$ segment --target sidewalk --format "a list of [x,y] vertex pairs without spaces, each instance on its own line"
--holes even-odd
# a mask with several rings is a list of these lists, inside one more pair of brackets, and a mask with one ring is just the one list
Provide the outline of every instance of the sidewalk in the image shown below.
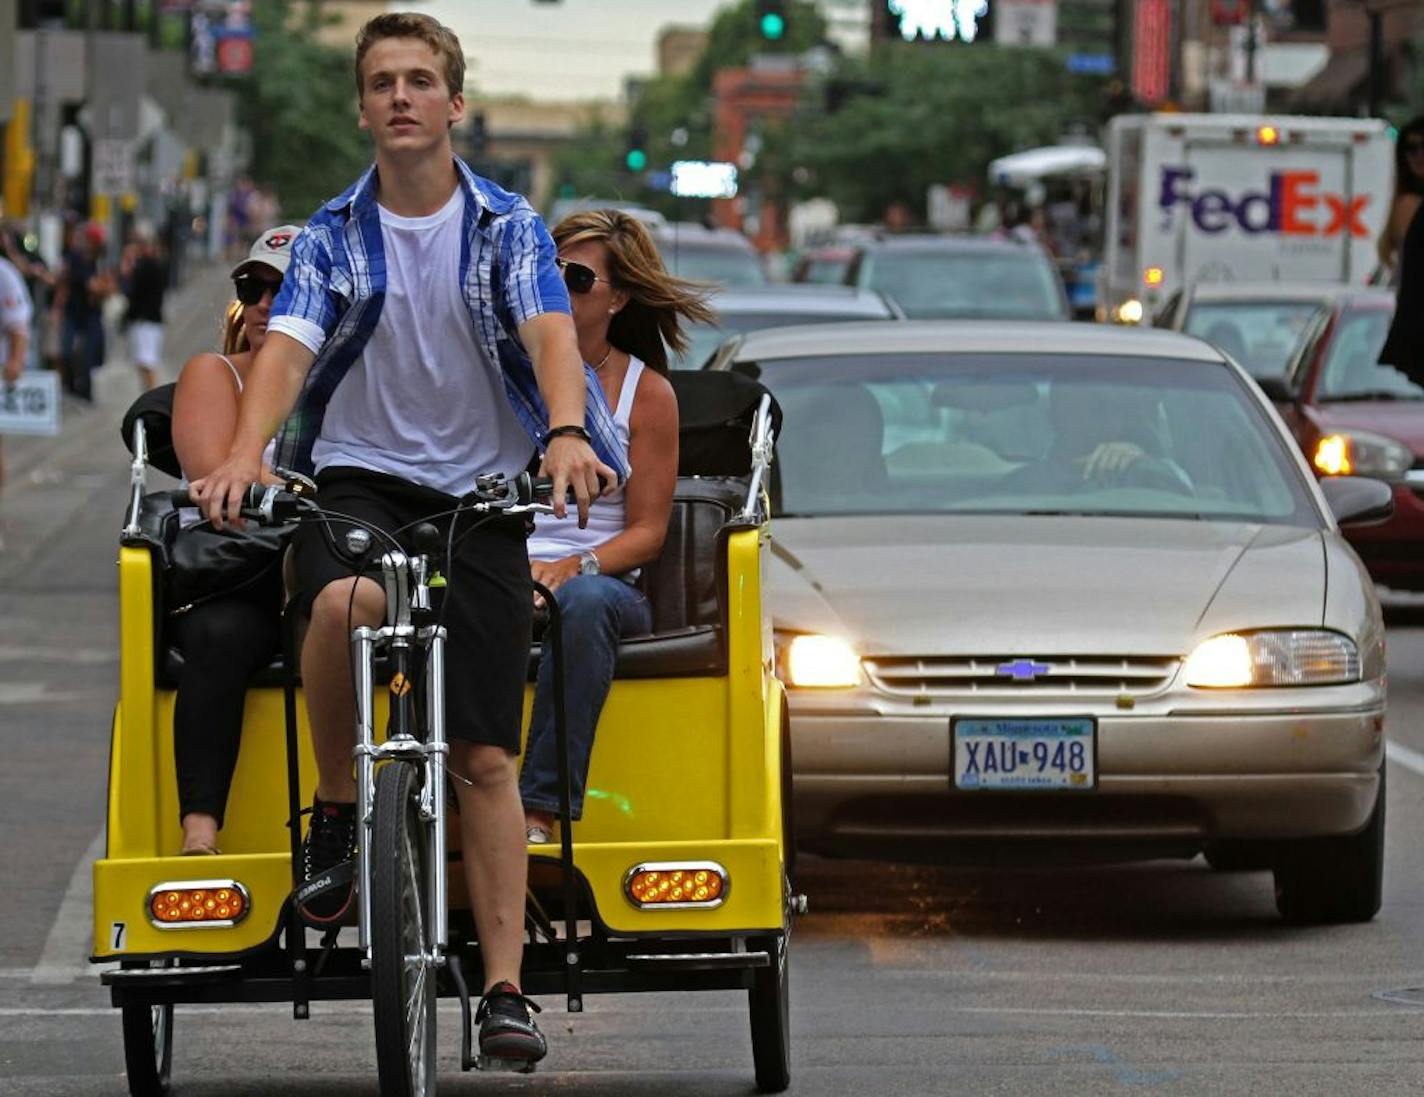
[[[117,538],[130,458],[119,437],[119,424],[126,409],[140,393],[138,375],[128,360],[126,340],[116,331],[109,336],[109,361],[93,375],[94,406],[86,407],[67,397],[61,405],[61,433],[52,437],[7,436],[3,438],[6,480],[0,504],[0,584],[11,582],[59,531],[75,509],[91,501],[114,515],[114,531]],[[188,358],[203,350],[220,350],[222,312],[231,294],[227,265],[218,263],[190,268],[187,284],[169,295],[164,308],[167,319],[161,381],[172,381]]]

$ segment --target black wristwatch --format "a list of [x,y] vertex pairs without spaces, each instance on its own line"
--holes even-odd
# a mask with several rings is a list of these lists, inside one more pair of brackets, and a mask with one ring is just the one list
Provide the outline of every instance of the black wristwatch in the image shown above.
[[584,426],[576,424],[566,424],[550,428],[542,437],[542,443],[545,448],[556,438],[563,436],[576,436],[586,443],[591,443],[591,438],[587,430]]

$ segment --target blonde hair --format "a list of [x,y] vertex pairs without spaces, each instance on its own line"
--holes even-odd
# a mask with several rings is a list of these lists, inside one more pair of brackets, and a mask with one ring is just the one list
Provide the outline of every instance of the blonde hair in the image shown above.
[[447,27],[429,15],[409,12],[395,12],[375,16],[363,25],[356,38],[355,75],[358,96],[364,92],[362,65],[368,50],[378,41],[391,38],[411,38],[420,40],[428,46],[442,62],[444,79],[451,97],[462,94],[465,74],[465,59],[458,37]]
[[660,373],[668,372],[667,349],[682,354],[689,346],[683,323],[715,323],[716,314],[707,301],[714,287],[674,277],[666,269],[650,233],[638,219],[617,209],[596,209],[570,214],[553,229],[553,239],[559,248],[590,241],[602,242],[609,255],[608,276],[613,287],[629,294],[629,302],[611,319],[607,335],[612,346],[637,357]]
[[246,334],[244,322],[245,306],[235,297],[226,308],[222,328],[222,354],[227,355],[248,351],[250,347]]

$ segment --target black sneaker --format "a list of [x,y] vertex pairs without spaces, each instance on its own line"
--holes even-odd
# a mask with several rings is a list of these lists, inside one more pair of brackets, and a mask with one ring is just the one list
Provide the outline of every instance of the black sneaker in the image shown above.
[[294,897],[302,917],[313,925],[328,926],[341,921],[351,907],[356,866],[357,822],[355,805],[351,803],[330,803],[314,798],[311,820],[302,848],[302,883],[297,889]]
[[530,1068],[548,1052],[546,1042],[534,1021],[533,1012],[540,1012],[540,1007],[522,994],[513,984],[503,980],[490,988],[481,1000],[476,1015],[479,1026],[479,1053],[484,1058],[514,1069]]

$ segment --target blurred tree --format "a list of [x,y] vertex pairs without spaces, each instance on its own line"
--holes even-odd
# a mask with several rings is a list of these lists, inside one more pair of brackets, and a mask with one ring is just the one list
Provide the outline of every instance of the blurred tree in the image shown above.
[[786,183],[800,196],[826,196],[838,203],[844,221],[871,221],[897,201],[923,214],[929,184],[963,182],[983,189],[986,164],[1000,155],[1038,145],[1055,143],[1070,122],[1094,122],[1100,109],[1104,78],[1067,74],[1060,52],[988,45],[954,46],[890,43],[876,50],[868,61],[845,62],[831,79],[838,91],[835,110],[813,112],[786,131],[788,144],[776,161],[788,172]]
[[371,160],[369,140],[358,128],[357,99],[351,53],[320,44],[315,36],[327,19],[320,0],[295,5],[291,0],[268,0],[252,6],[256,34],[254,68],[249,75],[227,81],[239,95],[239,117],[253,138],[249,173],[255,181],[276,191],[284,218],[302,219],[353,181]]

